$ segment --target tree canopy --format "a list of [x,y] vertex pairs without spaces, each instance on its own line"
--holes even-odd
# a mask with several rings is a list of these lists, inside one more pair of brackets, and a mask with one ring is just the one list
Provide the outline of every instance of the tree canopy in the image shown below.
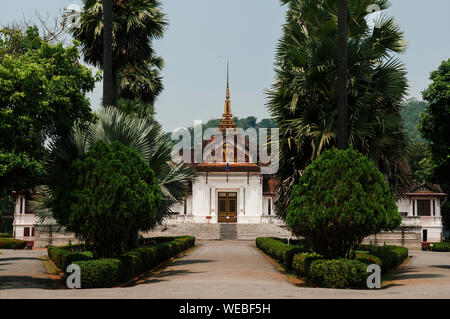
[[[160,10],[161,4],[159,0],[113,0],[113,67],[115,95],[115,106],[120,97],[125,98],[140,99],[148,104],[153,104],[163,87],[160,71],[164,65],[162,59],[156,55],[152,46],[152,41],[163,36],[167,23],[165,14]],[[87,63],[103,68],[103,0],[83,0],[84,5],[79,26],[73,26],[71,30],[73,37],[81,42],[81,51]]]
[[[305,0],[284,0],[289,6],[282,36],[276,50],[276,80],[268,94],[268,107],[280,130],[280,167],[277,174],[280,181],[277,197],[275,201],[278,216],[285,217],[291,189],[296,184],[305,168],[326,149],[333,147],[336,143],[337,117],[337,89],[338,85],[337,68],[338,34],[337,15],[338,9],[336,0],[313,1]],[[408,144],[408,139],[402,128],[401,104],[406,95],[407,85],[405,67],[392,53],[402,53],[405,49],[403,33],[393,18],[382,15],[377,22],[376,27],[371,27],[366,20],[369,14],[367,11],[368,5],[377,4],[383,11],[389,7],[389,2],[385,0],[348,0],[348,81],[347,85],[348,113],[348,143],[373,161],[389,182],[392,192],[400,197],[408,188],[410,181],[404,158]]]
[[[430,146],[431,158],[425,163],[431,173],[433,182],[439,183],[444,192],[450,192],[450,96],[450,59],[441,63],[437,70],[432,72],[430,77],[431,83],[427,89],[422,92],[424,100],[428,102],[428,106],[422,114],[420,122],[419,129],[423,137],[430,141]],[[450,204],[447,200],[442,208],[443,221],[447,228],[450,228]]]
[[79,56],[76,44],[64,48],[62,44],[51,45],[40,39],[38,30],[34,27],[29,27],[25,34],[17,30],[7,29],[0,30],[0,181],[1,179],[0,193],[4,195],[9,194],[13,191],[25,192],[33,188],[39,183],[42,171],[42,159],[44,155],[44,144],[46,140],[67,135],[71,130],[73,125],[91,121],[93,118],[86,93],[92,90],[97,79],[88,68],[78,63]]

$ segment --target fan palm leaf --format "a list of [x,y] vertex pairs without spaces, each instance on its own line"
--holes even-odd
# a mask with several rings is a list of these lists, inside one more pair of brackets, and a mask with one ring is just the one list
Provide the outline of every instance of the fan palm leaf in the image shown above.
[[[290,190],[298,180],[306,166],[326,149],[336,144],[337,98],[338,79],[337,74],[337,1],[331,0],[312,1],[304,0],[283,0],[289,7],[283,29],[284,33],[277,46],[276,53],[276,81],[268,92],[268,109],[280,129],[280,163],[277,175],[280,181],[275,203],[276,213],[284,218],[289,199]],[[407,150],[409,141],[402,131],[402,121],[398,111],[407,91],[406,71],[400,60],[392,57],[392,53],[402,53],[405,49],[405,42],[401,30],[392,18],[383,15],[378,19],[376,28],[370,27],[366,20],[368,14],[367,7],[372,4],[376,4],[383,10],[389,7],[388,0],[349,0],[348,43],[348,143],[374,161],[389,183],[394,194],[399,196],[407,189],[409,182],[408,172],[405,168],[403,157]]]
[[109,107],[98,110],[96,122],[84,128],[75,128],[70,136],[59,140],[53,141],[49,143],[46,161],[47,172],[46,185],[47,192],[43,192],[42,201],[42,211],[37,214],[44,220],[49,217],[48,210],[57,209],[61,211],[67,210],[63,203],[56,202],[52,193],[52,185],[70,185],[67,181],[70,177],[70,166],[73,160],[84,155],[99,141],[104,141],[111,144],[116,141],[136,150],[149,165],[155,173],[163,196],[163,200],[156,213],[158,222],[161,223],[172,214],[171,208],[174,204],[183,202],[187,192],[187,183],[194,178],[194,172],[191,166],[183,163],[177,164],[173,163],[171,159],[172,143],[166,139],[160,125],[150,116],[140,118],[129,116],[114,107]]

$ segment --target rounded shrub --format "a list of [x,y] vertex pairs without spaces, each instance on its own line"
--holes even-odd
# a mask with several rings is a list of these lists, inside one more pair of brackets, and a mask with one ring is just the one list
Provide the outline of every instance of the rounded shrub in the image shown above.
[[367,265],[376,264],[382,268],[382,262],[380,258],[376,256],[370,254],[366,251],[355,251],[354,259],[364,263]]
[[324,258],[320,255],[316,253],[301,253],[294,256],[293,261],[292,267],[295,273],[300,276],[307,276],[309,272],[311,263],[316,260]]
[[312,262],[309,273],[308,278],[322,287],[331,288],[360,288],[365,287],[368,274],[367,272],[367,265],[357,260],[339,259],[328,260],[320,259]]
[[295,235],[305,237],[312,250],[329,259],[340,257],[351,257],[352,252],[363,239],[369,235],[385,230],[393,229],[400,225],[401,217],[397,210],[397,205],[388,185],[385,181],[383,176],[378,170],[373,162],[354,149],[340,150],[334,148],[325,152],[308,166],[291,193],[291,202],[288,208],[286,222]]
[[107,288],[117,286],[120,282],[120,259],[95,259],[97,260],[79,261],[73,262],[80,267],[81,279],[81,288]]

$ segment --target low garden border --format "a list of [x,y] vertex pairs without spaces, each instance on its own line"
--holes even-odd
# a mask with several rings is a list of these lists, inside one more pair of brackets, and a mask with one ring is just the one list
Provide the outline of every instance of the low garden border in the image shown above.
[[288,271],[292,270],[298,277],[302,277],[313,283],[326,288],[362,288],[366,287],[366,278],[370,275],[367,271],[367,266],[371,264],[375,264],[379,265],[383,273],[392,270],[403,262],[408,256],[408,249],[398,246],[388,246],[360,245],[359,250],[355,252],[355,259],[325,259],[320,255],[309,250],[306,244],[296,245],[290,245],[277,238],[260,237],[256,239],[257,247],[284,266]]
[[59,247],[48,247],[48,256],[62,272],[72,263],[78,265],[81,271],[81,288],[107,288],[116,286],[129,280],[138,275],[150,270],[159,264],[177,255],[183,251],[195,245],[195,237],[189,236],[182,236],[178,237],[159,237],[141,240],[141,245],[144,245],[123,254],[117,258],[99,259],[93,259],[92,253],[85,250],[85,245],[74,245]]
[[27,245],[27,241],[10,238],[0,238],[0,249],[24,249]]

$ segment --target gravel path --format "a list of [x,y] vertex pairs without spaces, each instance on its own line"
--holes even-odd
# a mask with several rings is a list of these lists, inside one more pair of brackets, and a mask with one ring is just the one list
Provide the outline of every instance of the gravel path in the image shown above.
[[[0,298],[145,298],[173,298],[177,299],[218,298],[259,298],[263,299],[278,298],[376,298],[450,298],[450,253],[411,251],[411,262],[387,284],[387,288],[376,290],[341,290],[304,287],[301,282],[280,272],[272,261],[253,246],[255,242],[235,241],[199,241],[197,247],[158,273],[143,280],[141,284],[131,287],[107,289],[65,290],[49,290],[42,287],[34,286],[27,289],[18,289],[12,285],[6,290],[0,288]],[[23,260],[11,261],[18,262],[17,267],[25,265]],[[40,273],[37,265],[33,268],[35,274]],[[27,251],[23,254],[40,255],[34,252]],[[19,288],[25,288],[31,281],[27,281]],[[0,263],[2,258],[9,258],[0,254]]]

